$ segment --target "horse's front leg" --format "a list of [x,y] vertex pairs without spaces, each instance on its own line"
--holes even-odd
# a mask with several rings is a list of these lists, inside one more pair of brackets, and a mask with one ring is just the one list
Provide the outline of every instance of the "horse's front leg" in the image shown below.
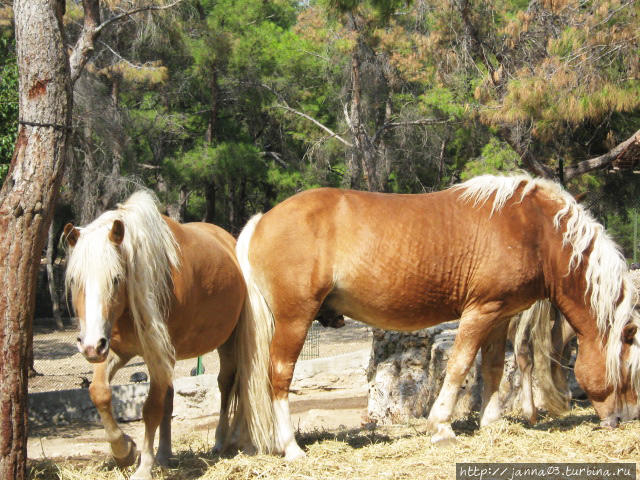
[[505,345],[508,325],[505,321],[505,324],[496,326],[482,345],[482,355],[481,370],[483,382],[483,389],[482,404],[480,426],[483,427],[497,420],[501,417],[502,411],[499,396],[499,389],[501,380],[503,375],[505,354]]
[[473,362],[480,347],[484,342],[488,334],[494,327],[493,321],[498,317],[497,313],[483,313],[477,310],[473,310],[464,313],[460,321],[457,334],[454,343],[447,365],[445,378],[438,396],[432,407],[428,417],[428,423],[430,428],[434,433],[431,439],[432,443],[455,441],[455,435],[451,427],[451,420],[461,386]]
[[122,468],[132,465],[135,461],[136,457],[136,446],[133,440],[122,431],[118,425],[114,417],[112,407],[112,394],[110,384],[111,380],[117,371],[127,363],[131,357],[126,355],[121,356],[110,350],[107,359],[103,362],[95,365],[92,382],[89,388],[90,397],[97,409],[104,427],[107,441],[109,442],[112,454],[118,466]]
[[162,466],[167,466],[172,455],[171,438],[171,425],[173,409],[174,393],[173,386],[168,386],[166,395],[165,395],[163,416],[160,424],[159,433],[159,439],[158,450],[156,456],[156,462]]
[[145,426],[145,432],[143,444],[141,449],[140,462],[139,467],[131,478],[131,480],[149,480],[152,478],[151,473],[155,459],[153,450],[155,434],[164,416],[165,408],[165,399],[167,396],[167,390],[173,386],[158,382],[151,378],[149,393],[147,398],[143,407],[143,418]]

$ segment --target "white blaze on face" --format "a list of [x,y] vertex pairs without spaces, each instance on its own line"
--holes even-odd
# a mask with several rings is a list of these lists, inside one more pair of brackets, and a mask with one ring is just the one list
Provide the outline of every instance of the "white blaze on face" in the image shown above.
[[101,339],[108,337],[106,330],[106,323],[103,314],[103,303],[99,285],[93,280],[88,278],[85,288],[85,333],[83,343],[84,347],[97,347]]

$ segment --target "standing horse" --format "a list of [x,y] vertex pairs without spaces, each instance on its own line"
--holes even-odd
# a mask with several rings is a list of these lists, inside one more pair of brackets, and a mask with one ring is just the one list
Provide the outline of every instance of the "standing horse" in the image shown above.
[[66,276],[67,291],[71,293],[73,306],[80,319],[81,332],[78,338],[78,348],[89,361],[95,364],[93,380],[89,389],[91,398],[98,410],[114,457],[120,466],[132,465],[136,457],[135,443],[118,427],[112,412],[110,382],[117,370],[138,354],[143,356],[150,372],[150,390],[143,408],[145,432],[139,467],[131,479],[149,479],[154,462],[153,445],[156,429],[160,426],[157,462],[165,465],[171,453],[171,419],[173,404],[172,369],[176,360],[198,356],[217,348],[220,358],[219,386],[221,393],[220,421],[216,433],[216,446],[220,448],[227,439],[230,392],[242,375],[241,361],[244,326],[250,323],[250,313],[245,307],[246,287],[235,257],[235,242],[232,236],[214,225],[203,223],[179,224],[160,214],[153,197],[142,190],[134,194],[115,210],[106,212],[84,228],[66,225],[64,235],[70,247]]
[[270,346],[270,358],[258,359],[270,367],[270,378],[254,379],[271,394],[272,404],[254,404],[253,440],[260,450],[282,453],[289,459],[304,455],[295,440],[288,405],[288,391],[294,368],[311,322],[322,307],[384,329],[411,331],[460,318],[459,327],[441,390],[428,418],[436,442],[456,438],[450,424],[459,389],[478,351],[482,349],[483,402],[481,426],[500,417],[498,391],[503,367],[508,318],[547,297],[560,309],[578,335],[580,345],[575,370],[577,378],[591,400],[604,425],[615,426],[621,418],[626,418],[639,386],[640,347],[636,335],[638,321],[633,310],[636,294],[627,276],[627,266],[619,250],[597,222],[569,194],[553,182],[521,175],[509,177],[481,176],[442,192],[416,195],[383,194],[320,188],[296,194],[265,214],[253,217],[240,235],[236,249],[248,289],[255,318],[267,323],[273,332],[260,340]]

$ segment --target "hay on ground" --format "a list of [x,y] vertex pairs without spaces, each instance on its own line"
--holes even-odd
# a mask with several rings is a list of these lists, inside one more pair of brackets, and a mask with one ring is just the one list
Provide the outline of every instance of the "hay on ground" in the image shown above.
[[[508,416],[490,427],[478,430],[476,418],[453,423],[459,439],[456,444],[442,447],[432,445],[423,419],[405,425],[330,432],[322,431],[298,433],[298,441],[307,451],[307,458],[288,463],[279,457],[238,455],[231,457],[221,457],[210,453],[213,443],[213,432],[195,433],[174,439],[174,457],[170,468],[154,468],[154,479],[172,480],[309,479],[327,480],[416,479],[455,479],[455,462],[635,462],[640,456],[640,421],[629,422],[614,430],[600,429],[593,408],[575,407],[559,419],[544,418],[534,427],[517,418]],[[96,456],[56,461],[51,460],[30,462],[32,480],[76,480],[90,478],[96,480],[121,480],[130,477],[133,467],[121,473],[112,462]]]

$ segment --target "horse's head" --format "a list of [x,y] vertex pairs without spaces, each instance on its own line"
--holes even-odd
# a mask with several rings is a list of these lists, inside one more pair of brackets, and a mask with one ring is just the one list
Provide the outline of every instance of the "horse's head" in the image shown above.
[[66,278],[67,289],[71,292],[73,307],[80,321],[81,330],[77,340],[78,349],[88,361],[95,363],[104,361],[109,351],[112,328],[116,320],[122,316],[128,305],[126,282],[126,267],[121,251],[121,245],[124,238],[125,230],[123,222],[117,219],[105,227],[79,229],[68,223],[64,229],[64,237],[71,248],[68,260]]
[[594,341],[584,339],[579,342],[578,353],[574,370],[576,378],[591,401],[604,427],[616,427],[620,422],[639,418],[640,412],[634,378],[637,374],[637,366],[632,367],[633,362],[637,362],[638,339],[636,338],[637,328],[636,323],[629,323],[622,330],[621,339],[620,360],[617,365],[619,376],[616,382],[612,380],[612,375],[607,373],[607,356],[606,348],[612,348],[610,342],[603,342],[598,339]]

